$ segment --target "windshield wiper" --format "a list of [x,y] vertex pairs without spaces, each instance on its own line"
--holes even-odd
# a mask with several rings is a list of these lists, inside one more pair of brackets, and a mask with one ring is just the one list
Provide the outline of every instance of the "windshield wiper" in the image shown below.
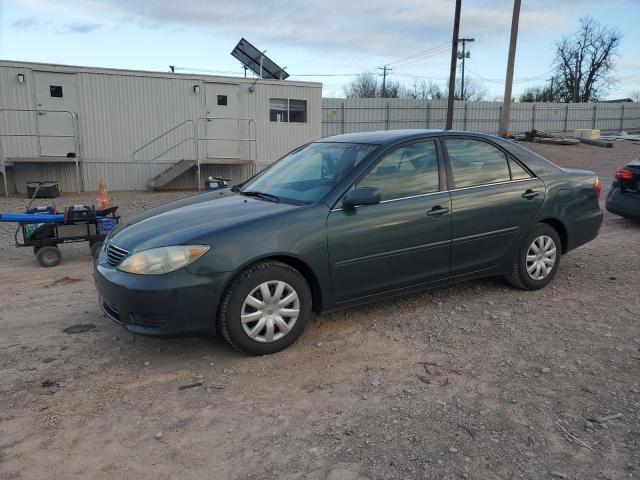
[[239,191],[240,194],[247,196],[251,196],[260,198],[277,203],[280,202],[280,198],[277,196],[272,194],[256,191]]

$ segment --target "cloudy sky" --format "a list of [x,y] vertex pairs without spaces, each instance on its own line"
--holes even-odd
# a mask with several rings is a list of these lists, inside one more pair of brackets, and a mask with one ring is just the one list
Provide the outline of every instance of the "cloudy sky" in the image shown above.
[[[242,69],[229,52],[243,36],[263,50],[295,78],[323,82],[325,96],[341,96],[344,85],[360,72],[378,72],[377,67],[388,63],[393,67],[392,78],[410,85],[415,79],[431,79],[444,85],[447,78],[454,0],[247,0],[239,1],[219,0],[0,0],[0,59],[108,67],[166,71],[171,63],[181,70],[240,75]],[[628,97],[633,90],[640,89],[640,30],[640,0],[523,0],[514,87],[514,94],[549,77],[554,41],[575,30],[580,17],[587,14],[622,31],[624,36],[615,74],[619,81],[609,98]],[[466,74],[486,86],[491,98],[500,96],[503,89],[512,4],[512,0],[462,0],[461,36],[474,38]],[[430,52],[419,57],[411,56],[424,51]]]

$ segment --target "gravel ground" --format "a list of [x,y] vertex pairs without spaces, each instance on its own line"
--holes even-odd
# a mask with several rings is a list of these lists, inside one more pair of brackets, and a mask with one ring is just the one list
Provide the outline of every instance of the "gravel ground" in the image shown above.
[[[0,478],[115,478],[326,479],[337,480],[438,478],[615,479],[640,477],[640,225],[608,214],[598,239],[564,257],[557,277],[548,288],[535,292],[516,291],[497,279],[470,282],[316,317],[298,343],[282,353],[256,358],[241,356],[212,338],[152,339],[131,336],[105,318],[97,308],[87,245],[65,246],[63,264],[50,269],[38,267],[30,250],[13,248],[13,231],[8,224],[0,226]],[[640,156],[640,145],[618,142],[613,147],[527,145],[560,165],[596,170],[606,191],[617,166]],[[125,215],[184,193],[111,192]],[[0,210],[22,210],[26,200],[14,197],[0,200]],[[58,198],[59,205],[93,202],[94,194]],[[179,389],[195,382],[202,386]]]

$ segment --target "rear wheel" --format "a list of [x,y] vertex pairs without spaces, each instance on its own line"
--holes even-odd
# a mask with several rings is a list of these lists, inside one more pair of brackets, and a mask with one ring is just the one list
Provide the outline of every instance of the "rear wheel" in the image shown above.
[[292,267],[284,263],[275,261],[264,261],[249,267],[239,274],[227,289],[220,304],[217,320],[218,330],[229,343],[241,352],[253,355],[263,355],[277,352],[294,343],[301,334],[310,319],[312,299],[310,289],[304,277]]
[[39,263],[44,267],[52,267],[57,265],[60,263],[62,256],[60,249],[56,246],[45,246],[37,250],[36,257]]
[[560,264],[561,252],[561,244],[559,236],[554,228],[541,222],[535,226],[524,238],[513,260],[512,272],[505,277],[510,284],[518,288],[529,290],[535,290],[545,287],[554,277]]

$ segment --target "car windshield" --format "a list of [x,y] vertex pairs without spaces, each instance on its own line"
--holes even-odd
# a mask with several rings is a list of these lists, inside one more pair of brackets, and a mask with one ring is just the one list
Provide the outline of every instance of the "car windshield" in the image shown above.
[[241,193],[263,198],[276,198],[281,200],[308,203],[316,202],[322,198],[370,153],[376,149],[377,145],[342,143],[328,143],[320,142],[310,144],[282,158],[270,168],[249,181],[240,189]]

